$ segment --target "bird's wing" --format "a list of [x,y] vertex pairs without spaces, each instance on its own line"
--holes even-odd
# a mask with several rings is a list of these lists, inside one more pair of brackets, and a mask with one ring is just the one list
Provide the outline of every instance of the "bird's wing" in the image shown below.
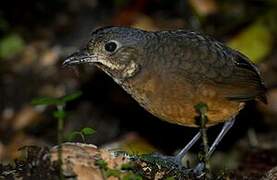
[[[231,100],[238,101],[246,101],[254,99],[258,99],[265,103],[266,103],[266,98],[265,93],[266,89],[264,83],[256,66],[245,56],[239,52],[225,46],[221,43],[209,37],[202,36],[201,34],[196,33],[192,33],[188,35],[187,31],[185,36],[186,45],[186,49],[183,49],[184,59],[183,64],[179,67],[183,69],[183,72],[186,72],[186,76],[191,76],[187,79],[191,79],[200,83],[213,83],[221,92],[225,97]],[[191,56],[187,56],[188,53]]]
[[257,98],[258,99],[267,104],[267,100],[265,95],[266,89],[264,82],[257,67],[245,56],[237,51],[231,50],[232,52],[232,57],[234,69],[232,74],[227,79],[231,84],[238,87],[235,91],[231,91],[227,96],[228,99],[232,100],[245,101]]

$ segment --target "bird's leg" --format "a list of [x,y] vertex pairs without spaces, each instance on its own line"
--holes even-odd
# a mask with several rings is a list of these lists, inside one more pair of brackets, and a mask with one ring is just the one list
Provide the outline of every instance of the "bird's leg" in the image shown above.
[[[225,122],[225,123],[221,131],[213,143],[209,150],[206,158],[209,159],[216,148],[216,147],[222,139],[231,128],[234,124],[235,120],[235,118],[234,118],[229,121]],[[203,171],[204,167],[204,164],[202,163],[200,163],[195,167],[194,172],[195,172],[199,174]]]
[[[182,163],[182,159],[195,143],[200,139],[201,135],[201,130],[199,130],[199,131],[190,141],[175,157],[162,157],[165,158],[167,160],[169,160],[180,167],[183,167]],[[221,131],[215,140],[212,145],[209,149],[208,153],[206,155],[206,159],[209,159],[216,148],[216,147],[225,135],[231,128],[233,125],[235,121],[235,119],[232,119],[232,120],[225,123]],[[205,166],[203,162],[200,162],[193,170],[193,172],[199,175],[201,175],[205,172],[204,171]]]
[[197,141],[201,136],[200,130],[190,141],[178,154],[174,157],[174,162],[175,160],[176,164],[179,164],[179,166],[182,166],[182,159],[191,148]]
[[232,119],[229,121],[225,122],[225,123],[221,131],[213,143],[209,150],[208,155],[207,153],[207,158],[211,158],[210,157],[216,148],[216,147],[222,139],[226,134],[232,127],[234,125],[235,119],[234,117],[233,119]]
[[[191,140],[178,154],[174,157],[174,162],[180,166],[178,167],[182,167],[182,159],[191,148],[201,136],[201,131],[199,131]],[[201,119],[199,120],[204,120],[204,125],[207,119],[207,116],[206,118],[205,114],[208,108],[206,104],[202,103],[198,103],[200,104],[195,105],[195,109],[199,116],[196,116],[196,120]]]
[[[191,148],[197,141],[201,136],[200,130],[189,142],[176,156],[165,156],[158,153],[156,153],[152,154],[152,157],[159,159],[165,160],[170,163],[171,163],[178,168],[183,169],[184,167],[182,163],[182,159]],[[189,169],[190,172],[193,169]]]

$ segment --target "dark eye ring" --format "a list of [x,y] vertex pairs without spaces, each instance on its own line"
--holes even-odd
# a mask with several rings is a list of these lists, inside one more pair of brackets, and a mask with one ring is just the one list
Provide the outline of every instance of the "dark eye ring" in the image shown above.
[[112,41],[107,43],[106,43],[104,48],[106,48],[104,49],[109,52],[113,52],[117,49],[117,45],[118,46],[116,42]]

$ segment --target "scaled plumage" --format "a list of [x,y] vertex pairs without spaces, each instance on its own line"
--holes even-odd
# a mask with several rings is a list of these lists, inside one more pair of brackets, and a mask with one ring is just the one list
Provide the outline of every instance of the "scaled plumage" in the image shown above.
[[[169,122],[187,126],[197,126],[194,119],[196,115],[194,108],[195,105],[201,102],[207,104],[209,108],[207,115],[209,120],[207,125],[214,125],[218,123],[226,121],[235,116],[243,106],[245,101],[256,99],[266,102],[265,93],[266,89],[263,81],[257,68],[247,57],[236,51],[211,38],[195,32],[180,30],[150,32],[132,28],[122,27],[105,27],[94,31],[85,51],[86,59],[75,56],[64,62],[65,65],[70,64],[75,64],[76,60],[80,63],[93,63],[109,75],[127,91],[142,106],[154,115]],[[112,52],[108,52],[105,48],[106,43],[115,43],[116,49]]]

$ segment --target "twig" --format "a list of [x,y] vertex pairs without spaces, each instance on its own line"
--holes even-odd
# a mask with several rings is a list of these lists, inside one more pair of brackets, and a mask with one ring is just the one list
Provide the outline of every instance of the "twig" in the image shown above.
[[209,149],[207,133],[206,122],[207,124],[208,119],[206,115],[207,111],[208,111],[208,107],[207,105],[203,103],[200,103],[195,106],[196,111],[198,114],[197,118],[198,122],[200,125],[200,131],[202,139],[203,147],[203,154],[200,159],[204,164],[204,171],[209,172],[209,163],[207,155],[208,155]]
[[[58,117],[58,129],[57,133],[58,141],[58,163],[60,170],[60,179],[63,180],[64,180],[63,169],[63,163],[62,158],[63,160],[62,153],[62,143],[64,138],[63,135],[64,124],[64,120],[61,116],[59,119]],[[58,111],[63,111],[64,109],[64,105],[58,105],[57,107]]]

